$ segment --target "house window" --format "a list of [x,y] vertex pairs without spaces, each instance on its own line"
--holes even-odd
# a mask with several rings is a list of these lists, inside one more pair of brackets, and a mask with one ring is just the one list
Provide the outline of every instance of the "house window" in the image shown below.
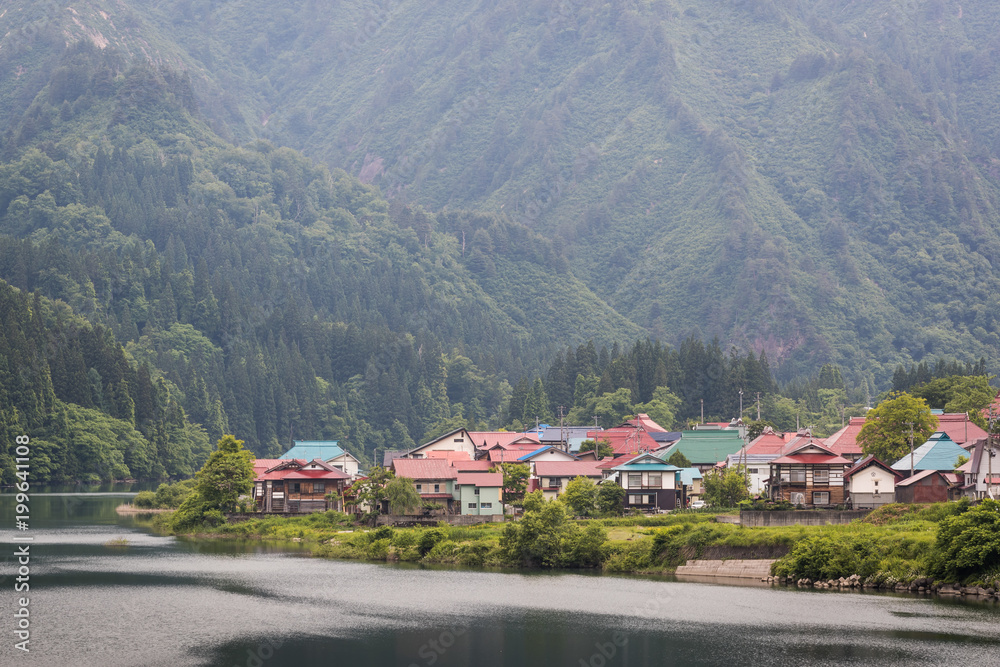
[[789,482],[806,482],[806,473],[804,469],[796,470],[794,469],[789,471]]
[[549,487],[559,487],[561,486],[560,479],[561,478],[549,478],[548,488]]
[[759,474],[759,469],[757,468],[748,468],[747,470],[749,474]]
[[648,487],[653,488],[661,488],[661,473],[652,473],[652,472],[648,474]]
[[642,496],[638,495],[630,495],[629,498],[629,504],[642,504]]
[[480,507],[486,509],[491,509],[492,507],[492,503],[490,502],[485,502],[480,504]]
[[814,469],[813,474],[813,480],[814,484],[829,484],[829,470],[824,468],[825,469]]
[[480,495],[480,490],[481,489],[477,488],[474,490],[474,494],[476,495]]
[[300,484],[301,483],[293,482],[290,487],[290,492],[293,493],[300,493]]
[[422,484],[416,484],[415,487],[417,492],[420,493],[422,492]]
[[653,505],[656,501],[656,496],[654,495],[648,495],[647,498],[647,504]]
[[456,438],[455,437],[454,442],[459,443],[464,443],[464,438]]
[[313,483],[313,493],[325,493],[325,482],[319,481]]
[[830,496],[829,492],[813,492],[812,497],[813,505],[830,505]]
[[642,477],[641,473],[628,473],[628,482],[629,488],[642,488],[642,483],[641,479]]
[[435,484],[434,487],[434,493],[439,493],[440,491],[440,484]]

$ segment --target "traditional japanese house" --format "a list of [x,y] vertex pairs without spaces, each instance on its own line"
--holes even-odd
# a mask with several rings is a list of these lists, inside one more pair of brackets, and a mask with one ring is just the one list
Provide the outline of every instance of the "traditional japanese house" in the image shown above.
[[831,507],[845,503],[845,490],[843,474],[851,466],[851,461],[834,453],[819,440],[811,439],[787,454],[771,461],[769,465],[771,474],[768,483],[771,499],[788,501],[797,506],[810,507]]
[[[351,476],[319,459],[309,461],[294,459],[290,460],[279,460],[277,464],[257,474],[252,491],[252,496],[259,510],[268,513],[301,513],[323,511],[330,509],[343,510],[342,500],[345,483]],[[327,499],[329,493],[332,499]]]
[[973,500],[988,498],[999,499],[1000,495],[1000,446],[990,443],[989,438],[981,438],[972,445],[968,461],[956,470],[962,475],[961,486],[961,494]]

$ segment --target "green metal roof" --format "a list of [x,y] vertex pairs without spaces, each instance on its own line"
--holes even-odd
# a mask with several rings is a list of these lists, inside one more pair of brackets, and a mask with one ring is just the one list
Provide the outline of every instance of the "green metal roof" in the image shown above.
[[737,452],[744,446],[744,441],[739,435],[739,431],[684,431],[680,440],[673,446],[665,451],[661,456],[666,461],[674,452],[679,451],[690,461],[695,464],[713,464],[723,460],[728,456]]
[[335,458],[343,454],[343,449],[339,446],[338,441],[295,441],[294,446],[289,450],[280,456],[283,459],[302,459],[308,461],[319,459],[325,461]]

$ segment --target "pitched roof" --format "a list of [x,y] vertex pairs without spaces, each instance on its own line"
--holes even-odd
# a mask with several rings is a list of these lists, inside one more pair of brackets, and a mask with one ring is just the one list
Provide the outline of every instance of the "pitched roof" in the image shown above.
[[489,431],[483,432],[471,431],[467,433],[476,447],[481,449],[493,446],[497,444],[506,445],[520,439],[525,438],[531,439],[538,445],[538,441],[533,434],[527,434],[523,432],[509,431]]
[[638,423],[646,432],[667,432],[667,430],[648,416],[650,415],[643,413],[638,413],[634,419],[627,420],[625,423],[635,427]]
[[669,458],[675,451],[679,451],[690,461],[694,464],[714,464],[739,451],[744,446],[744,441],[739,435],[739,430],[704,430],[700,431],[683,431],[681,439],[663,453],[663,458]]
[[771,464],[794,464],[817,465],[849,465],[851,461],[842,457],[830,454],[795,454],[781,457],[772,461]]
[[634,426],[624,425],[600,431],[588,431],[588,438],[608,442],[615,454],[636,453],[655,450],[661,446],[652,436],[650,432],[638,429]]
[[444,459],[450,462],[459,461],[470,461],[471,457],[467,451],[434,450],[426,453],[426,458],[431,459]]
[[868,455],[854,464],[851,468],[844,472],[845,479],[874,465],[880,467],[894,475],[898,479],[902,478],[902,474],[893,469],[888,465],[873,455]]
[[304,441],[294,440],[293,447],[283,454],[281,458],[286,459],[302,459],[306,460],[321,459],[325,461],[339,456],[343,454],[344,450],[339,446],[338,441]]
[[840,455],[857,455],[863,453],[860,447],[857,443],[857,437],[866,421],[866,417],[851,417],[846,425],[836,432],[825,439],[826,444],[830,447],[831,450]]
[[288,459],[255,459],[253,466],[255,474],[260,474],[274,467],[287,460]]
[[692,486],[695,479],[703,479],[703,475],[699,469],[691,467],[692,468],[680,468],[680,476],[682,484],[686,486]]
[[[931,435],[927,441],[914,450],[912,458],[913,470],[935,470],[951,472],[960,456],[968,456],[968,452],[957,444],[945,433],[938,431]],[[894,470],[909,471],[911,464],[911,455],[908,453],[891,465]]]
[[943,479],[947,482],[947,478],[939,470],[929,469],[916,473],[912,476],[896,482],[896,487],[907,487],[935,475],[941,475]]
[[[275,465],[265,470],[258,472],[255,466],[255,481],[290,479],[319,479],[328,480],[349,479],[350,476],[336,468],[332,467],[321,459],[316,459],[309,461],[298,459],[292,460],[278,460]],[[313,469],[303,469],[308,466]]]
[[478,487],[503,487],[503,473],[464,473],[460,472],[457,476],[457,484],[462,485],[470,485]]
[[552,446],[548,445],[523,454],[516,461],[523,462],[529,461],[537,456],[550,451],[558,453],[570,458],[566,460],[575,460],[576,457]]
[[471,472],[476,471],[483,472],[487,471],[495,465],[495,463],[489,460],[478,460],[474,461],[462,460],[454,460],[450,462],[452,468],[459,472]]
[[383,457],[383,467],[387,468],[391,467],[392,461],[396,459],[405,457],[407,453],[407,450],[385,450]]
[[397,476],[413,479],[454,479],[458,472],[448,464],[448,460],[437,458],[425,458],[423,459],[395,459],[392,464]]
[[960,445],[973,442],[981,438],[986,438],[989,434],[976,424],[970,421],[965,413],[945,413],[938,416],[938,423],[937,430],[946,433],[953,442]]
[[595,477],[599,477],[603,476],[602,470],[598,468],[594,462],[588,461],[540,461],[535,463],[535,477],[573,477],[578,476]]

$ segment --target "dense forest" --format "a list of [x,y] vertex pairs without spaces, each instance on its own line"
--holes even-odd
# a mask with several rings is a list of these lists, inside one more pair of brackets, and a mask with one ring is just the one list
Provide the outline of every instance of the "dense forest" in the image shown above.
[[[743,411],[782,427],[830,432],[890,388],[909,390],[949,376],[984,376],[1000,359],[996,317],[999,181],[989,132],[995,52],[981,29],[998,10],[970,3],[962,20],[919,1],[910,20],[858,38],[875,10],[830,2],[773,2],[539,3],[504,1],[456,9],[455,2],[327,5],[309,0],[205,2],[51,1],[6,6],[0,19],[0,292],[6,315],[0,357],[3,480],[9,482],[11,433],[28,432],[38,447],[37,476],[45,480],[184,477],[199,466],[222,433],[234,433],[259,455],[277,455],[294,439],[337,439],[366,462],[456,427],[515,428],[559,418],[608,426],[639,410],[677,427],[702,416],[728,420]],[[932,55],[915,47],[937,25]]]

